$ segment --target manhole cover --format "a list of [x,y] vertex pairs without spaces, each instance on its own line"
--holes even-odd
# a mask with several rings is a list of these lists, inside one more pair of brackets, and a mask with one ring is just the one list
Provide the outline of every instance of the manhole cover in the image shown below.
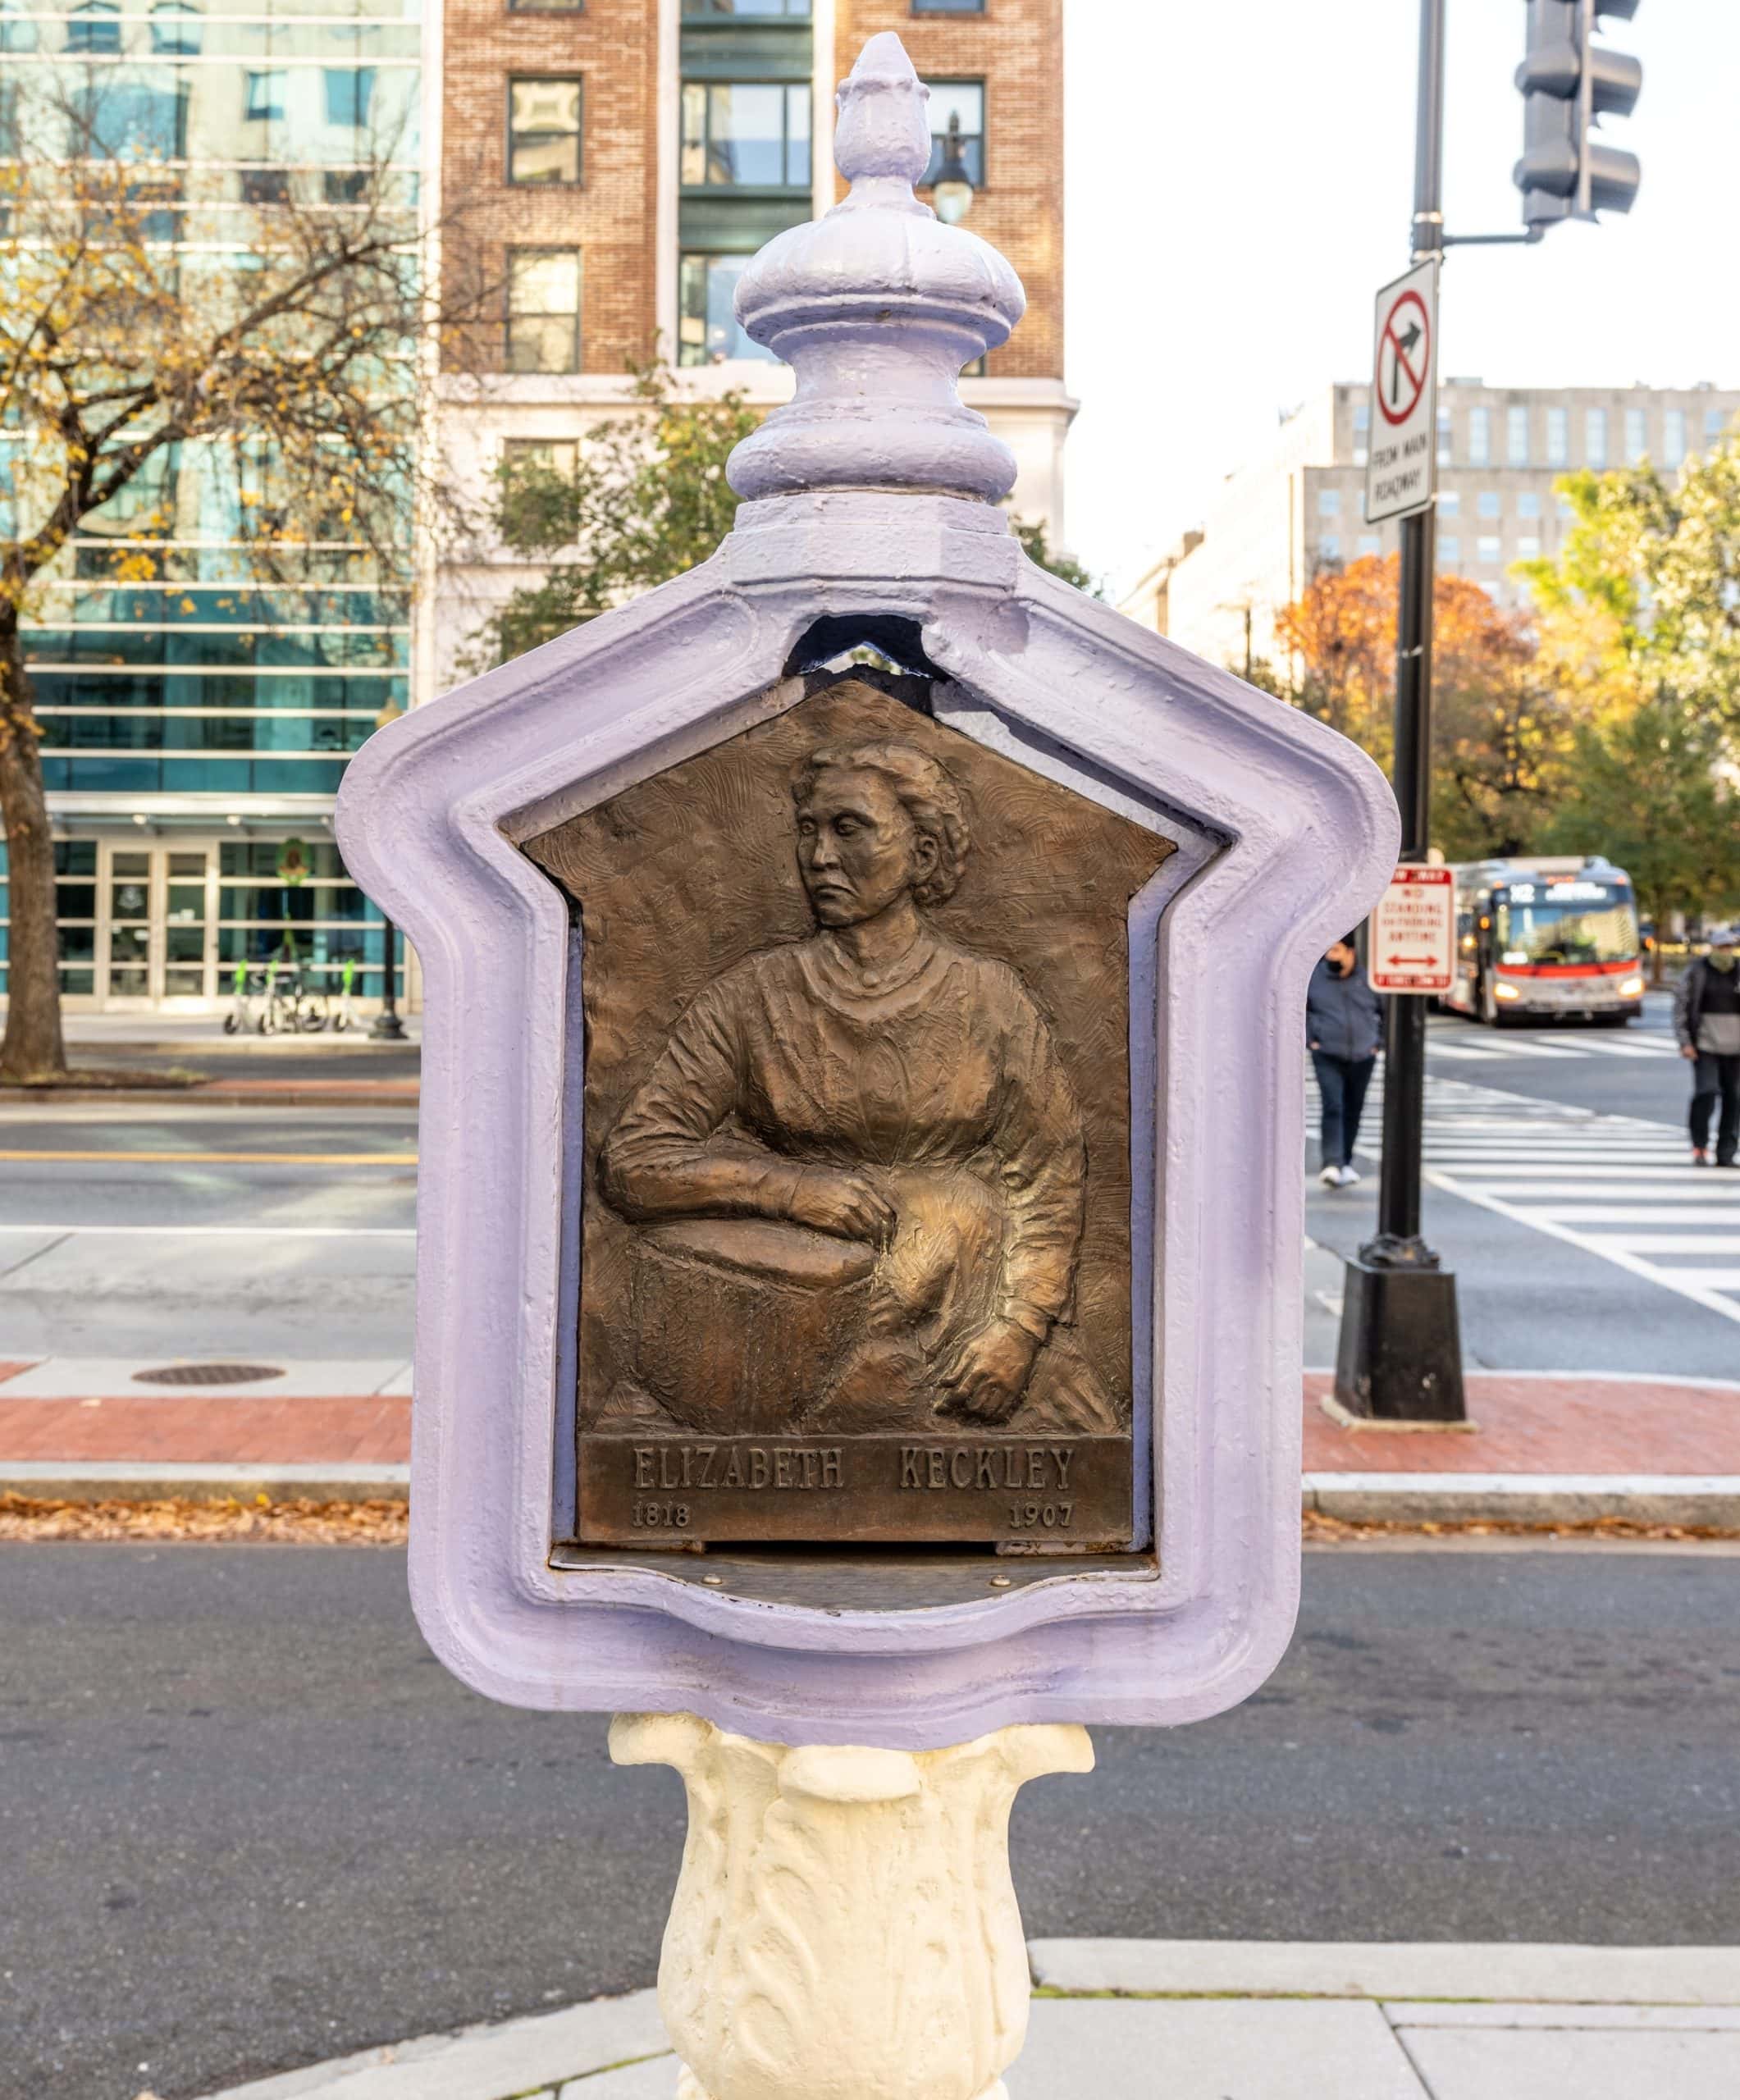
[[133,1381],[180,1386],[233,1385],[267,1381],[285,1376],[282,1367],[242,1363],[200,1363],[166,1366],[132,1373]]

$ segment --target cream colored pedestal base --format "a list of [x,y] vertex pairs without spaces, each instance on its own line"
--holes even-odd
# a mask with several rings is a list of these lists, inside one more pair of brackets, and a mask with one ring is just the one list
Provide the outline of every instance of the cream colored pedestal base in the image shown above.
[[690,1819],[681,1873],[663,1945],[659,1983],[660,2012],[684,2063],[677,2100],[1007,2100],[1000,2079],[1025,2042],[1030,1990],[1025,1949],[1007,1861],[1008,1810],[1021,1783],[1047,1773],[1090,1770],[1094,1752],[1084,1728],[1063,1725],[1012,1727],[947,1750],[920,1753],[844,1746],[786,1747],[724,1732],[692,1715],[619,1715],[610,1736],[616,1763],[668,1763],[684,1777]]

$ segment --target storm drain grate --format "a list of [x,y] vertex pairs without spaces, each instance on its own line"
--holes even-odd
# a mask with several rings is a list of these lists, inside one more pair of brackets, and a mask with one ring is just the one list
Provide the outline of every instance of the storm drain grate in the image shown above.
[[262,1381],[284,1376],[282,1367],[242,1363],[201,1363],[168,1365],[133,1373],[133,1381],[172,1386],[218,1386]]

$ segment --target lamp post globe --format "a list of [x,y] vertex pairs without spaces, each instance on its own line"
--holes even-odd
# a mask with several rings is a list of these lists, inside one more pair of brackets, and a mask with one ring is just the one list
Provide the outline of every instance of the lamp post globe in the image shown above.
[[959,112],[956,111],[950,115],[941,167],[932,191],[933,207],[939,220],[948,225],[958,224],[968,214],[975,194],[963,156]]

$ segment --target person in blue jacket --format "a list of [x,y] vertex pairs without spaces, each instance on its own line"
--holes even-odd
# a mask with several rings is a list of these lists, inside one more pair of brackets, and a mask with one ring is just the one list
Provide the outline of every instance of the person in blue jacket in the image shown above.
[[1351,1164],[1362,1112],[1382,1032],[1382,1002],[1359,966],[1353,936],[1333,943],[1313,972],[1308,992],[1306,1032],[1320,1093],[1322,1107],[1320,1181],[1327,1187],[1346,1187],[1362,1178]]

